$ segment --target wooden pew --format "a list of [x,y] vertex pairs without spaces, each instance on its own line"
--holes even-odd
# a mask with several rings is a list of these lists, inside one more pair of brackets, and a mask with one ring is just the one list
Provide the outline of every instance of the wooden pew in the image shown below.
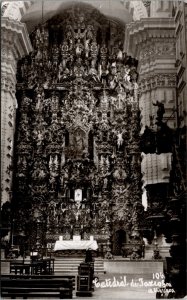
[[8,297],[14,299],[17,297],[21,297],[24,299],[31,297],[49,298],[50,297],[58,297],[61,299],[72,299],[73,293],[73,288],[75,288],[75,276],[63,276],[41,275],[17,275],[19,276],[13,275],[1,275],[1,294],[2,298]]
[[73,290],[75,290],[75,276],[73,275],[44,275],[46,274],[42,275],[38,275],[26,274],[21,275],[17,274],[19,275],[11,274],[4,274],[6,275],[1,275],[1,278],[8,279],[19,279],[17,278],[27,279],[31,278],[32,279],[65,279],[63,278],[67,279],[67,278],[72,280],[73,286]]

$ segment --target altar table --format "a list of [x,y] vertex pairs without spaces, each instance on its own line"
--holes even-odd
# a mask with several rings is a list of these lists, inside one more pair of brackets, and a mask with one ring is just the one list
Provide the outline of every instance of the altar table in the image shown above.
[[84,250],[88,249],[93,250],[97,250],[98,248],[97,241],[95,240],[63,240],[59,241],[59,240],[55,242],[54,251],[67,250]]

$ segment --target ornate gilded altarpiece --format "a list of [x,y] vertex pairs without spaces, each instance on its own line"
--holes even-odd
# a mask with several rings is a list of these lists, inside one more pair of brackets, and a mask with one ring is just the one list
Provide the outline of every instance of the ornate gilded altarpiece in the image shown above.
[[40,229],[40,243],[45,246],[49,242],[53,242],[61,235],[66,239],[70,239],[73,235],[80,234],[83,239],[88,239],[92,234],[99,243],[110,241],[114,253],[119,254],[119,232],[124,231],[126,235],[122,242],[132,243],[141,239],[140,226],[142,214],[141,195],[141,176],[139,140],[140,124],[138,104],[137,79],[137,61],[123,53],[124,33],[124,26],[113,20],[109,20],[95,9],[85,6],[75,5],[72,9],[66,10],[61,14],[38,26],[30,36],[34,50],[31,54],[20,61],[18,65],[17,80],[17,98],[19,104],[17,122],[15,156],[15,170],[13,199],[15,232],[24,231],[28,239],[31,248],[36,242],[36,228]]

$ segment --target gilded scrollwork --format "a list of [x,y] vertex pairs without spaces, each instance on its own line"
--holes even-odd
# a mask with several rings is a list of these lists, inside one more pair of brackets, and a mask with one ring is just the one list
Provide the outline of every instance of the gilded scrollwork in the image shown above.
[[[109,29],[107,19],[96,10],[82,9],[75,4],[74,14],[68,10],[54,20],[53,18],[37,28],[31,35],[34,52],[20,62],[18,72],[19,76],[20,92],[23,99],[21,103],[16,151],[18,156],[17,163],[17,170],[19,186],[17,193],[31,204],[35,205],[42,196],[40,203],[41,218],[46,213],[48,232],[61,233],[68,238],[76,232],[86,236],[88,232],[102,236],[107,240],[110,234],[110,225],[115,229],[121,221],[125,229],[131,234],[135,221],[138,223],[138,217],[133,215],[132,210],[135,199],[139,198],[141,183],[139,137],[139,119],[137,73],[137,61],[123,53],[122,49],[124,33],[120,24],[111,21]],[[28,181],[27,189],[20,189],[25,186]]]

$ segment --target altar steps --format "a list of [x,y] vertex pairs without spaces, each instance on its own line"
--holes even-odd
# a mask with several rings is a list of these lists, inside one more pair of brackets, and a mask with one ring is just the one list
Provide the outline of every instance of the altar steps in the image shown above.
[[[80,264],[80,263],[84,262],[84,259],[82,258],[55,258],[54,267],[55,276],[56,275],[66,274],[70,274],[74,275],[78,274],[78,268]],[[94,270],[95,274],[104,274],[104,267],[103,260],[98,258],[95,258],[94,266]]]

